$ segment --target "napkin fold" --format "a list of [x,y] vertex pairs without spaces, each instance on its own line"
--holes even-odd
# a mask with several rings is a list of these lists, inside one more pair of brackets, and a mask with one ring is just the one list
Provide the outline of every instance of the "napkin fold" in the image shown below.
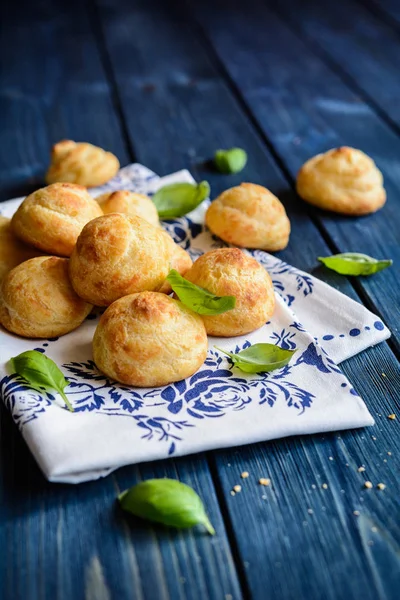
[[[65,336],[48,340],[26,340],[0,330],[0,394],[46,477],[52,481],[75,483],[98,478],[123,465],[288,436],[372,425],[373,420],[364,403],[337,365],[366,348],[387,339],[391,334],[380,319],[364,307],[326,284],[265,252],[247,250],[270,272],[276,292],[277,308],[270,322],[251,334],[235,338],[209,338],[208,358],[202,368],[190,378],[161,388],[144,389],[130,388],[110,380],[98,371],[92,360],[91,342],[99,317],[91,314],[79,329]],[[8,371],[7,363],[11,357],[31,348],[46,354],[60,366],[69,382],[66,393],[75,410],[70,414],[59,397],[33,389],[19,376]],[[268,342],[296,351],[290,363],[280,370],[253,375],[242,373],[216,347],[236,352],[258,342]],[[204,252],[225,245],[203,227],[206,202],[185,217],[163,223],[165,228],[195,259]],[[168,183],[194,180],[186,170],[161,178],[142,165],[134,164],[122,169],[112,181],[92,192],[94,196],[103,192],[124,189],[150,194]],[[1,214],[11,216],[22,200],[4,202],[0,207]]]

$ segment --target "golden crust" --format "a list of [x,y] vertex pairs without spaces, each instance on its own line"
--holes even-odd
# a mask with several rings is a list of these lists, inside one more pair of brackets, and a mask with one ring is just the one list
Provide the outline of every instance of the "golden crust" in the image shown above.
[[187,280],[219,296],[232,295],[236,297],[236,305],[234,309],[219,315],[202,317],[208,334],[214,336],[227,337],[243,335],[259,328],[268,321],[274,312],[275,304],[275,297],[272,282],[268,273],[256,260],[237,248],[222,248],[205,253],[195,261],[192,267],[184,276]]
[[37,338],[46,338],[63,335],[77,328],[91,311],[92,306],[79,298],[72,288],[68,275],[68,259],[50,256],[32,258],[24,262],[13,269],[6,275],[1,285],[0,298],[0,321],[3,326],[10,331],[24,337]]
[[315,156],[307,161],[300,170],[297,177],[297,192],[304,200],[322,209],[349,215],[363,215],[375,212],[385,204],[386,194],[383,184],[383,176],[372,159],[361,151],[350,147],[340,147]]
[[180,302],[160,293],[152,292],[144,292],[123,297],[112,304],[101,317],[93,339],[93,350],[94,360],[98,368],[108,376],[124,384],[142,387],[158,387],[189,377],[201,367],[207,357],[207,335],[201,318],[186,307]]
[[[162,233],[167,241],[170,250],[171,258],[170,264],[170,268],[176,270],[183,276],[191,267],[193,263],[191,258],[187,251],[186,251],[177,244],[176,244],[172,238],[167,232],[163,230]],[[161,293],[170,294],[172,293],[172,289],[168,281],[164,281],[163,285],[159,290]]]
[[156,227],[160,225],[157,209],[151,199],[146,195],[123,190],[100,195],[95,199],[100,205],[104,213],[107,214],[116,212],[125,214],[129,216],[138,216],[144,219]]
[[12,227],[15,235],[23,241],[49,254],[64,256],[69,256],[84,225],[89,221],[101,215],[102,211],[97,202],[90,196],[85,188],[78,185],[66,183],[56,183],[40,189],[31,194],[24,200],[12,218]]
[[102,185],[108,181],[116,175],[119,169],[120,165],[116,156],[109,152],[105,151],[101,148],[88,143],[83,142],[77,143],[71,140],[62,140],[53,146],[51,154],[51,163],[45,178],[48,184],[59,182],[75,183],[89,187],[94,187]]
[[242,183],[241,185],[228,189],[212,202],[206,213],[206,224],[212,232],[226,242],[240,247],[264,249],[270,251],[277,251],[287,247],[290,231],[290,223],[284,207],[277,197],[272,194],[269,190],[259,185],[248,183]]
[[160,230],[140,217],[132,217],[119,213],[113,213],[98,218],[87,224],[82,231],[70,259],[70,275],[73,287],[80,297],[98,306],[107,306],[122,296],[147,290],[159,290],[170,269],[170,250]]
[[26,245],[16,237],[11,228],[11,219],[1,216],[0,217],[0,284],[6,273],[21,263],[29,259],[41,255],[40,251],[32,247]]

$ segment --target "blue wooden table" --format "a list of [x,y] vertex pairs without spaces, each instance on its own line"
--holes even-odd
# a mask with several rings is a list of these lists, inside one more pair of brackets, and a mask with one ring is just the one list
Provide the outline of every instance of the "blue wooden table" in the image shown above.
[[[204,165],[218,147],[240,146],[250,155],[245,180],[266,185],[284,201],[292,223],[290,246],[279,256],[296,266],[311,272],[379,314],[393,332],[392,339],[343,363],[343,370],[365,400],[377,423],[373,428],[282,440],[120,469],[106,479],[76,486],[49,484],[43,478],[6,410],[1,410],[0,559],[0,597],[6,600],[235,600],[243,598],[281,600],[391,600],[400,597],[400,412],[399,325],[400,285],[400,4],[395,0],[336,0],[331,4],[310,0],[245,0],[193,0],[170,2],[162,0],[77,0],[9,2],[1,8],[0,71],[0,199],[23,195],[42,185],[51,144],[64,137],[92,142],[114,152],[123,164],[138,160],[161,175],[186,167],[198,178],[208,178],[214,195],[241,181],[243,175],[224,176],[209,172]],[[294,192],[295,173],[304,161],[314,154],[345,143],[370,153],[384,173],[389,202],[376,216],[351,219],[318,212],[301,202]],[[203,497],[218,535],[212,538],[195,529],[183,533],[124,518],[114,504],[117,492],[144,478],[168,475],[192,485]],[[350,280],[317,267],[316,256],[354,250],[395,261],[393,267],[370,278]],[[273,481],[269,489],[251,484],[233,498],[229,493],[244,469],[255,479],[268,476]],[[384,491],[362,487],[366,479],[387,484]],[[397,420],[386,418],[396,412]]]

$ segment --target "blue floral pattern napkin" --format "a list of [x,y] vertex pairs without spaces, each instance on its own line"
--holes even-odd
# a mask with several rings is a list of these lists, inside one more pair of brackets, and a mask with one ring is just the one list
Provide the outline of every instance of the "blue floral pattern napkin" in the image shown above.
[[[123,465],[287,436],[373,425],[373,420],[364,403],[337,365],[343,360],[389,337],[389,331],[377,317],[362,306],[315,278],[262,251],[251,251],[252,255],[267,268],[273,278],[277,299],[277,308],[270,322],[256,332],[237,338],[209,338],[208,358],[202,368],[190,378],[161,388],[149,389],[131,388],[110,380],[97,370],[92,358],[91,342],[100,314],[91,314],[79,329],[63,337],[46,340],[26,340],[0,330],[0,394],[46,477],[53,481],[75,483],[100,477]],[[20,377],[10,372],[7,365],[9,358],[29,349],[35,349],[46,354],[60,366],[69,382],[66,392],[75,410],[71,414],[58,397],[32,388]],[[249,375],[233,367],[228,357],[214,347],[237,351],[257,342],[268,342],[297,351],[288,365],[275,372]],[[204,228],[205,203],[189,215],[163,224],[178,244],[188,250],[194,259],[206,251],[224,245]],[[134,164],[122,169],[114,180],[94,191],[94,195],[110,190],[125,189],[151,194],[160,186],[177,181],[194,181],[186,170],[161,179],[143,166]],[[22,200],[18,199],[1,204],[1,213],[10,217]]]

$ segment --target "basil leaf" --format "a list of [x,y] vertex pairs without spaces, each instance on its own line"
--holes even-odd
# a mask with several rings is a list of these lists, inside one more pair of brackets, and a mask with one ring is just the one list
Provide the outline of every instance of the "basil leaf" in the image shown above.
[[257,343],[235,354],[216,347],[219,350],[230,357],[235,366],[247,373],[269,372],[283,367],[289,362],[296,350],[286,350],[275,345],[267,343]]
[[247,154],[243,149],[239,148],[233,148],[226,150],[217,150],[214,157],[214,163],[217,169],[221,172],[226,174],[230,174],[237,173],[243,170],[247,162]]
[[197,524],[202,524],[211,535],[215,535],[215,531],[206,513],[202,502],[199,496],[191,487],[176,480],[164,478],[162,479],[151,479],[140,483],[121,493],[118,497],[122,509],[129,512],[138,517],[166,525],[181,528],[189,528]]
[[326,257],[318,257],[318,260],[324,264],[328,268],[340,274],[347,275],[357,276],[361,275],[366,276],[371,275],[391,266],[393,262],[392,260],[378,260],[364,254],[358,253],[344,253]]
[[190,282],[180,275],[178,271],[172,269],[169,273],[166,279],[171,284],[172,289],[181,301],[185,305],[195,312],[201,315],[216,315],[224,313],[234,308],[236,304],[236,298],[233,296],[217,296],[202,288]]
[[179,183],[167,185],[161,188],[153,195],[152,199],[157,209],[160,219],[171,219],[181,217],[192,211],[208,197],[210,193],[210,187],[207,181],[203,181],[198,184],[186,183]]
[[62,397],[69,410],[73,412],[74,410],[64,392],[64,390],[68,383],[63,374],[54,361],[38,351],[33,350],[24,352],[17,356],[10,359],[10,363],[13,371],[26,379],[33,387],[49,389],[57,391]]

